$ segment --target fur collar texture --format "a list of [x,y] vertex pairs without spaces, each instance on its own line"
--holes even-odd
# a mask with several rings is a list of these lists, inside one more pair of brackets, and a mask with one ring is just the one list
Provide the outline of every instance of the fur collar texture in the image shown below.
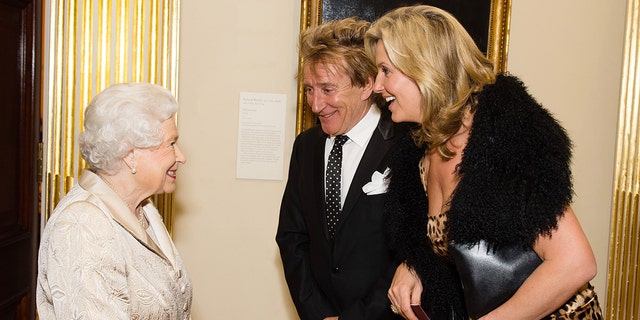
[[[495,248],[511,244],[531,245],[539,234],[549,234],[557,225],[557,220],[571,202],[573,193],[570,167],[571,143],[565,131],[549,112],[534,99],[520,80],[510,75],[499,75],[495,84],[489,85],[480,93],[468,143],[463,152],[462,160],[458,168],[461,179],[451,199],[451,206],[448,215],[447,231],[449,240],[472,244],[484,239]],[[421,278],[424,289],[423,301],[431,303],[433,308],[439,309],[453,305],[464,304],[457,274],[452,265],[434,254],[426,231],[428,202],[420,178],[418,164],[424,153],[424,149],[417,148],[408,135],[398,143],[390,165],[391,169],[387,208],[389,219],[391,244],[398,254],[399,261],[404,261],[416,271]]]
[[532,245],[539,234],[549,234],[557,225],[557,219],[571,202],[573,193],[570,165],[571,153],[571,142],[562,126],[529,94],[520,80],[510,76],[499,76],[495,84],[486,87],[480,95],[468,143],[459,166],[460,181],[451,200],[451,207],[448,213],[448,239],[461,243],[475,243],[483,239],[497,247],[510,244]]

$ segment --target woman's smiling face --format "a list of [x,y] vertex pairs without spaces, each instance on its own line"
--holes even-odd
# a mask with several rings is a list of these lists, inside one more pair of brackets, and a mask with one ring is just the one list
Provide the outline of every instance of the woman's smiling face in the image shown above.
[[391,62],[382,41],[380,40],[376,43],[375,58],[378,71],[374,85],[374,91],[381,94],[387,100],[389,109],[392,113],[392,120],[395,122],[407,122],[420,123],[422,120],[422,96],[418,86],[414,80],[407,76],[395,67]]
[[175,191],[175,181],[178,164],[183,164],[187,161],[184,155],[177,145],[178,134],[174,118],[172,117],[162,122],[163,136],[162,143],[157,147],[149,149],[135,149],[135,158],[137,166],[137,174],[134,175],[140,188],[150,195],[165,193],[170,193]]

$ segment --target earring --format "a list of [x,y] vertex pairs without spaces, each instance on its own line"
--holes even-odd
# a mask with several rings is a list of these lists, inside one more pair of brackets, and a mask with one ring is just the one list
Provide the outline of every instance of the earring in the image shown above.
[[131,173],[134,174],[138,173],[137,172],[137,171],[136,167],[132,167],[131,169]]

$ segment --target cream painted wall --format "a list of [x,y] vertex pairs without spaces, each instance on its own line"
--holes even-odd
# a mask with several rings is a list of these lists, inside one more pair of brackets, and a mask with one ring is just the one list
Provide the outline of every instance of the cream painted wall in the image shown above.
[[[286,171],[294,134],[296,87],[294,76],[297,66],[296,38],[299,30],[300,0],[256,0],[250,1],[182,0],[179,98],[181,106],[179,120],[180,144],[189,161],[179,172],[174,237],[194,284],[193,319],[298,319],[288,296],[274,239],[280,199],[286,181],[239,180],[235,178],[239,92],[245,91],[287,94],[286,134],[284,158]],[[574,172],[576,189],[575,208],[597,256],[600,271],[594,282],[604,302],[618,100],[620,82],[625,11],[624,1],[596,0],[581,1],[513,0],[509,69],[527,83],[531,92],[562,121],[575,143]]]
[[602,304],[605,300],[608,260],[609,230],[612,201],[616,135],[623,53],[626,1],[592,0],[585,1],[513,0],[508,70],[523,79],[534,96],[556,115],[566,128],[574,143],[573,171],[575,188],[574,208],[595,252],[598,265],[598,274],[593,282],[600,296]]
[[294,136],[296,92],[297,50],[295,42],[299,29],[300,2],[291,0],[252,0],[246,1],[189,0],[181,2],[181,28],[179,100],[181,105],[179,117],[180,144],[189,161],[179,171],[174,237],[194,284],[193,318],[197,320],[220,319],[295,319],[295,314],[284,283],[276,244],[274,240],[280,199],[286,181],[239,180],[235,179],[239,92],[259,92],[287,94],[286,131],[284,165],[286,169]]

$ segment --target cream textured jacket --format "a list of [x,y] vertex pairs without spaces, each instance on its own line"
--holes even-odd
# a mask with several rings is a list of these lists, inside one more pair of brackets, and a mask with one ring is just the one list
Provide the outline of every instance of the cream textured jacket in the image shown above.
[[59,203],[46,224],[40,243],[36,297],[39,317],[43,320],[54,319],[189,319],[192,299],[192,286],[184,265],[156,209],[150,201],[143,207],[150,227],[145,231],[123,201],[118,196],[99,176],[88,170],[84,170],[78,182]]

